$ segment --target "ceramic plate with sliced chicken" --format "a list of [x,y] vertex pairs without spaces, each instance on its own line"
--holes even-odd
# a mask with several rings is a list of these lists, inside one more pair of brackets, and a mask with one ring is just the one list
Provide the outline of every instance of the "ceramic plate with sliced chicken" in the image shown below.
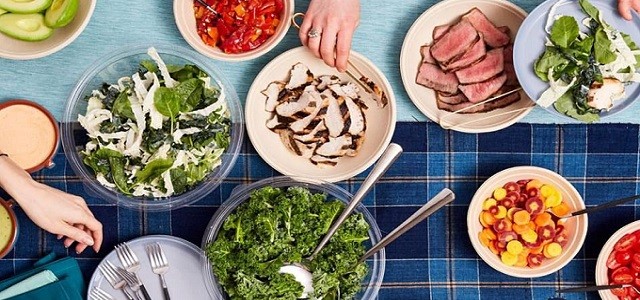
[[526,15],[524,11],[512,3],[500,0],[459,1],[445,1],[433,6],[419,17],[406,35],[401,54],[400,66],[403,83],[412,101],[426,116],[444,127],[459,131],[474,133],[495,131],[506,127],[516,122],[529,112],[533,105],[527,96],[521,92],[513,67],[512,58],[512,45],[513,37]]
[[358,80],[327,66],[305,48],[300,47],[284,53],[272,61],[258,74],[249,91],[245,110],[248,134],[253,145],[260,156],[277,171],[290,176],[301,176],[333,182],[351,178],[368,168],[381,154],[393,135],[396,117],[395,97],[386,78],[370,61],[353,51],[349,61],[364,74],[360,74],[354,69],[349,69]]

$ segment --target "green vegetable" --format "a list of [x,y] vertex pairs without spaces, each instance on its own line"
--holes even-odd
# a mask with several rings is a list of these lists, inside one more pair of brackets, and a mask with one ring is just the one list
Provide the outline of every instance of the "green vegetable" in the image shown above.
[[615,53],[611,51],[611,42],[608,38],[601,26],[596,30],[595,35],[594,51],[596,62],[603,64],[607,64],[612,62],[618,57]]
[[135,116],[133,113],[128,95],[128,89],[123,90],[115,100],[111,111],[115,115],[128,118],[135,121]]
[[174,162],[174,159],[156,159],[146,164],[143,169],[136,173],[135,180],[136,178],[136,183],[149,182],[162,175],[161,174],[170,169]]
[[152,60],[142,60],[140,63],[141,67],[142,67],[148,71],[154,73],[158,73],[159,71],[158,67],[154,61]]
[[548,73],[550,68],[563,68],[569,64],[569,60],[559,51],[554,47],[547,47],[546,50],[542,56],[535,61],[534,66],[534,70],[536,75],[541,79],[545,81],[549,81],[548,77]]
[[191,78],[181,82],[178,86],[175,87],[175,92],[180,99],[184,99],[181,104],[180,109],[181,112],[188,112],[193,110],[200,102],[203,95],[204,87],[203,81],[197,78]]
[[182,102],[178,95],[173,89],[165,87],[159,87],[156,91],[154,97],[154,104],[157,110],[163,115],[169,117],[170,117],[173,121],[180,111],[181,106]]
[[599,115],[596,113],[588,112],[582,113],[584,114],[579,113],[572,96],[570,92],[567,92],[557,100],[554,104],[555,109],[559,112],[576,119],[588,123],[590,123],[599,121]]
[[108,158],[111,170],[111,175],[115,184],[118,189],[126,195],[130,195],[130,187],[126,176],[124,167],[125,163],[124,162],[124,158],[112,156]]
[[578,0],[579,4],[583,12],[584,12],[597,23],[605,27],[608,27],[609,25],[605,23],[601,23],[600,11],[587,0]]
[[[329,226],[344,208],[344,204],[338,200],[327,201],[325,194],[313,193],[303,187],[291,187],[285,190],[279,188],[265,187],[252,192],[250,198],[227,217],[215,240],[206,247],[207,256],[211,262],[215,276],[231,299],[297,299],[302,293],[302,287],[290,274],[281,274],[277,271],[283,264],[300,262],[314,250],[317,244],[327,231]],[[359,258],[366,252],[363,242],[369,239],[368,233],[369,225],[361,214],[350,215],[330,241],[309,266],[313,276],[314,293],[308,296],[312,299],[324,298],[330,299],[335,291],[340,290],[342,299],[351,299],[361,289],[360,284],[369,271],[366,263],[358,263]]]
[[579,28],[577,22],[573,17],[567,16],[563,16],[554,22],[550,32],[550,38],[553,43],[558,46],[563,48],[567,48],[570,44],[574,42],[579,35]]

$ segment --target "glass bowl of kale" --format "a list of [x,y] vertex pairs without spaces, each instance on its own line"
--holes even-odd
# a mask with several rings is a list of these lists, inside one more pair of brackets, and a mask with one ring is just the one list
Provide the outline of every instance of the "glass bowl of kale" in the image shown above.
[[132,209],[158,211],[175,209],[197,201],[213,191],[230,172],[238,156],[243,139],[244,129],[241,104],[233,87],[211,61],[188,49],[172,45],[168,46],[137,46],[118,50],[99,60],[83,74],[67,101],[61,127],[61,135],[64,151],[70,166],[83,183],[89,195]]
[[[269,178],[244,186],[239,186],[232,191],[231,195],[214,214],[204,234],[202,244],[210,263],[204,267],[211,276],[211,294],[220,299],[298,299],[303,293],[303,286],[290,274],[279,273],[284,264],[299,263],[313,251],[332,223],[352,197],[351,193],[336,185],[319,180],[281,176]],[[383,279],[385,267],[385,253],[384,249],[363,263],[357,263],[361,256],[381,238],[380,230],[374,218],[361,203],[308,266],[312,274],[314,291],[305,295],[308,299],[337,299],[338,290],[342,299],[376,299]]]

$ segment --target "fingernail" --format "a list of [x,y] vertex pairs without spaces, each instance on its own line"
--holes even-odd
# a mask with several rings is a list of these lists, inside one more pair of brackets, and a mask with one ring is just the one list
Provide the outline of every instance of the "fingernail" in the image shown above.
[[57,239],[58,240],[62,239],[63,236],[61,235],[59,235],[56,237]]
[[84,237],[82,240],[82,244],[83,243],[89,246],[93,246],[94,242],[92,238],[88,237]]

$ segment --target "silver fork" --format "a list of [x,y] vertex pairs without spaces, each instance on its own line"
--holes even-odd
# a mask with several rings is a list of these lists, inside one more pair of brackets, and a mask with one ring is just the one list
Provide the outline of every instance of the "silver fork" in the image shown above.
[[168,261],[161,247],[158,243],[154,243],[146,246],[147,251],[151,265],[153,273],[154,273],[160,276],[162,286],[164,294],[165,300],[170,300],[170,296],[164,276],[168,272],[169,266]]
[[138,258],[134,252],[130,248],[126,243],[121,243],[115,247],[117,255],[125,270],[131,273],[138,284],[139,288],[143,295],[146,300],[152,300],[148,293],[144,285],[136,273],[140,267],[140,262]]
[[130,273],[124,269],[120,267],[117,267],[116,270],[117,274],[118,274],[122,277],[133,292],[137,294],[140,289],[140,282],[136,279],[134,274]]
[[104,291],[97,287],[94,287],[90,292],[89,297],[93,300],[114,300],[114,298],[110,295]]
[[129,300],[135,300],[138,298],[133,296],[126,287],[127,285],[125,280],[116,272],[116,268],[114,264],[107,260],[104,265],[102,264],[98,266],[101,272],[114,289],[118,290],[122,290],[123,292]]

